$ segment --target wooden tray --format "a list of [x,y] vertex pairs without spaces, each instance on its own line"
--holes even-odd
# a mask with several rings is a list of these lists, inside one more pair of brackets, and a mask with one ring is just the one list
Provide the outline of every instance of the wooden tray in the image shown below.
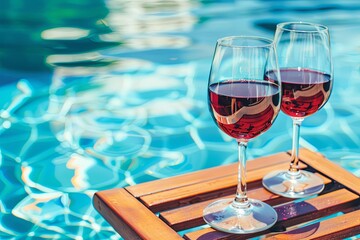
[[266,202],[274,207],[278,214],[278,222],[269,230],[254,234],[240,235],[234,235],[217,231],[206,225],[202,218],[202,210],[208,204],[218,198],[233,197],[235,193],[237,178],[237,164],[227,165],[178,176],[140,184],[119,189],[114,189],[98,192],[94,195],[93,202],[96,209],[114,228],[123,238],[132,240],[137,239],[159,240],[192,239],[206,240],[229,239],[245,239],[258,236],[269,239],[339,239],[360,234],[360,179],[327,159],[321,154],[312,152],[306,149],[301,149],[300,153],[301,167],[310,171],[315,172],[324,179],[326,186],[324,190],[320,195],[304,199],[291,199],[278,196],[269,192],[262,187],[261,180],[263,176],[273,170],[280,169],[287,169],[289,164],[289,154],[285,152],[248,161],[247,166],[248,196]]

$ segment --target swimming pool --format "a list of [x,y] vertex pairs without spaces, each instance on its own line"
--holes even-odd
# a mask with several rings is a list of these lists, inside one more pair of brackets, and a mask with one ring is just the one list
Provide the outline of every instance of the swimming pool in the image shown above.
[[[0,35],[1,97],[0,101],[2,124],[0,143],[1,154],[0,165],[0,239],[116,239],[121,238],[93,208],[91,202],[94,192],[138,183],[229,163],[237,160],[236,143],[220,133],[210,117],[206,103],[206,88],[208,73],[216,39],[230,35],[259,35],[272,38],[275,24],[286,21],[300,21],[317,22],[329,26],[332,39],[335,81],[331,98],[322,110],[303,122],[300,145],[318,151],[360,177],[360,96],[358,92],[360,53],[358,41],[360,37],[360,3],[352,1],[275,1],[268,0],[238,1],[232,0],[212,1],[200,0],[154,1],[138,0],[80,1],[40,0],[22,3],[5,0],[0,2]],[[281,113],[272,128],[249,144],[248,157],[253,158],[291,149],[291,120]]]

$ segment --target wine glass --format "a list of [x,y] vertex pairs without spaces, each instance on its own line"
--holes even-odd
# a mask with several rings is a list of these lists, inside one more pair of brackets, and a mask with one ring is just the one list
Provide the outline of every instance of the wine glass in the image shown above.
[[324,188],[324,183],[320,177],[308,171],[299,169],[299,141],[300,127],[303,119],[315,113],[324,106],[329,98],[331,92],[333,79],[333,71],[330,48],[330,38],[328,28],[325,26],[317,24],[300,22],[288,22],[278,24],[276,29],[274,41],[276,46],[282,82],[282,97],[281,110],[293,119],[293,138],[291,160],[289,170],[282,170],[271,172],[263,178],[263,184],[265,188],[279,195],[291,198],[298,198],[310,196],[321,192]]
[[[217,42],[210,72],[208,84],[208,100],[210,112],[216,124],[224,133],[237,140],[239,165],[238,170],[238,184],[235,198],[224,199],[213,202],[204,209],[203,218],[210,226],[221,231],[239,234],[257,232],[270,228],[277,220],[277,213],[272,207],[265,203],[247,197],[246,174],[246,149],[249,140],[255,138],[269,129],[280,111],[281,89],[279,73],[274,45],[272,41],[266,38],[245,36],[232,36],[219,39]],[[273,72],[271,78],[266,75],[269,71]]]

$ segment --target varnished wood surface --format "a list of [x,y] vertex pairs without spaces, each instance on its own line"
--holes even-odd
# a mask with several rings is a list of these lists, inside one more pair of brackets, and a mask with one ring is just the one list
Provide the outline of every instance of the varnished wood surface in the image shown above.
[[95,207],[113,226],[126,239],[182,239],[178,234],[165,224],[148,209],[138,201],[124,189],[116,189],[107,191],[99,192],[95,194],[93,202]]
[[[237,177],[237,164],[232,164],[186,174],[118,189],[114,189],[97,192],[93,200],[95,207],[104,218],[126,239],[147,239],[151,240],[184,239],[194,240],[245,239],[250,237],[261,236],[272,239],[330,239],[339,239],[360,234],[360,179],[334,163],[330,162],[325,156],[302,148],[300,154],[301,168],[311,171],[322,177],[326,185],[325,190],[317,196],[305,199],[292,199],[281,197],[269,192],[262,187],[261,182],[262,177],[269,172],[278,169],[287,169],[289,164],[289,154],[285,152],[249,161],[247,165],[247,171],[248,193],[249,197],[264,201],[273,206],[279,217],[278,221],[273,228],[259,233],[244,235],[234,235],[217,231],[206,225],[202,218],[202,209],[214,200],[221,198],[232,198],[235,192]],[[180,235],[177,231],[183,231]]]

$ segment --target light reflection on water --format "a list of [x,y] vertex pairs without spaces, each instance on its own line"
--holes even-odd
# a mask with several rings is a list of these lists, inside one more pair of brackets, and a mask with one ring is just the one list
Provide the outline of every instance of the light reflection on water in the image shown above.
[[[211,57],[216,39],[228,35],[259,35],[271,37],[276,23],[284,21],[298,20],[323,23],[329,26],[331,31],[335,73],[334,89],[329,102],[320,112],[304,121],[300,145],[320,152],[360,177],[360,104],[356,86],[359,79],[359,47],[357,41],[360,5],[354,2],[320,1],[213,1],[107,0],[88,1],[52,0],[20,1],[2,0],[0,4],[0,47],[1,109],[0,212],[0,238],[101,239],[116,239],[120,238],[91,205],[92,194],[99,190],[126,186],[236,161],[235,143],[219,132],[208,113],[205,91]],[[251,158],[291,149],[291,120],[281,113],[272,128],[250,144],[249,157]]]

